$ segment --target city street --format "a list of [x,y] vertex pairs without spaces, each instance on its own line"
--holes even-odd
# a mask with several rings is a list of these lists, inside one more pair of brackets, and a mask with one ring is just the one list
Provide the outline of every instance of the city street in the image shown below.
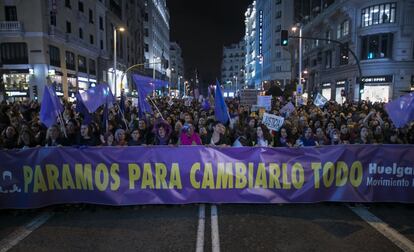
[[[393,204],[380,204],[349,206],[345,204],[333,203],[320,203],[322,204],[235,205],[220,205],[216,206],[206,205],[148,206],[114,207],[87,205],[54,206],[36,210],[1,210],[0,215],[0,251],[333,251],[391,251],[414,251],[414,224],[413,205]],[[385,223],[376,220],[372,223],[378,230],[371,226],[367,213],[375,216]],[[354,213],[359,212],[366,220]]]
[[340,0],[216,0],[206,1],[184,0],[0,0],[0,252],[133,251],[233,252],[280,251],[377,252],[414,251],[414,17],[414,0],[370,1]]

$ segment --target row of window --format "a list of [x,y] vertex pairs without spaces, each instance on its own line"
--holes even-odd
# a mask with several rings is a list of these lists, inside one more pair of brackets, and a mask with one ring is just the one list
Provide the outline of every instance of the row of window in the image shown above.
[[[71,22],[67,21],[66,24],[66,33],[72,33],[72,29]],[[90,44],[94,45],[94,37],[91,33],[89,36],[89,40]],[[83,29],[81,28],[79,28],[79,38],[82,39],[83,39],[84,35],[83,37]],[[101,49],[103,49],[102,47]]]
[[365,27],[373,25],[388,23],[395,23],[396,17],[396,3],[385,3],[383,4],[375,5],[362,9],[361,14],[361,27]]
[[[365,36],[361,38],[361,50],[360,59],[363,60],[379,59],[384,58],[392,58],[393,40],[393,33],[385,33],[383,34],[377,34],[373,35]],[[349,61],[348,43],[344,43],[344,48],[340,48],[338,56],[338,65],[347,65]],[[324,68],[328,69],[332,68],[333,64],[332,57],[332,50],[324,51]],[[305,66],[315,66],[322,61],[322,53],[318,53],[317,57],[310,62],[307,58],[304,63]]]
[[[28,51],[26,43],[3,43],[0,45],[1,61],[2,64],[28,64]],[[89,65],[89,74],[96,75],[96,64],[95,60],[91,59],[87,60],[85,56],[78,55],[77,65],[79,72],[87,73],[88,67]],[[60,52],[60,48],[50,45],[49,46],[49,57],[51,66],[61,67]],[[76,66],[75,53],[66,50],[65,54],[65,58],[66,68],[72,70],[76,71]]]
[[[90,58],[88,62],[86,57],[79,55],[78,56],[77,60],[78,72],[87,73],[88,73],[88,64],[89,66],[89,74],[94,75],[96,75],[96,64],[95,60],[91,59]],[[50,45],[49,47],[50,61],[50,65],[58,67],[61,67],[60,54],[60,49],[57,47]],[[69,51],[65,51],[65,61],[66,67],[67,69],[76,71],[76,58],[74,53]]]
[[[84,11],[84,5],[83,1],[78,1],[78,11],[83,13]],[[91,9],[89,9],[89,23],[93,24],[94,22],[93,14],[93,10]],[[65,0],[65,6],[70,9],[72,8],[71,1],[72,0]]]

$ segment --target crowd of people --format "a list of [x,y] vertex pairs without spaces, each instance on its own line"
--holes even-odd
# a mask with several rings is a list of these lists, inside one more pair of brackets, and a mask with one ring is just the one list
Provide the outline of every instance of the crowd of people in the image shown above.
[[158,108],[153,108],[154,113],[148,113],[140,117],[138,109],[131,100],[126,100],[124,106],[114,106],[109,112],[108,121],[103,121],[103,109],[101,108],[91,115],[91,119],[86,120],[85,116],[77,113],[75,103],[64,101],[64,111],[61,118],[56,125],[46,128],[39,120],[40,104],[36,101],[27,101],[8,103],[3,101],[0,105],[0,149],[22,149],[43,146],[132,146],[165,145],[175,146],[186,145],[201,145],[227,147],[235,146],[286,147],[317,146],[347,144],[414,144],[414,123],[398,130],[393,124],[385,110],[383,103],[372,103],[364,101],[357,103],[345,102],[341,105],[331,101],[320,107],[315,106],[310,98],[306,105],[298,106],[289,114],[281,114],[280,109],[290,101],[279,98],[273,98],[270,113],[285,117],[283,126],[277,132],[268,129],[262,122],[261,115],[257,112],[252,112],[249,106],[243,106],[238,98],[228,99],[227,103],[230,119],[227,123],[223,124],[215,119],[213,106],[207,107],[195,98],[190,102],[183,99],[171,99],[167,97],[161,97],[154,100]]

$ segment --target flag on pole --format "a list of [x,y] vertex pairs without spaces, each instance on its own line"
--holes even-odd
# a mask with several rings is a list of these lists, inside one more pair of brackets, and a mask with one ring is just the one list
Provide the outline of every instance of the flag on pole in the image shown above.
[[83,121],[83,123],[88,124],[92,121],[92,117],[91,115],[83,103],[79,91],[76,95],[76,112],[82,114],[84,118]]
[[56,124],[56,120],[60,113],[62,113],[64,109],[60,101],[53,88],[49,86],[45,85],[45,87],[42,100],[40,114],[40,121],[45,125],[48,127],[53,126],[51,125]]
[[112,93],[108,85],[100,84],[94,87],[90,88],[86,91],[80,94],[81,99],[83,103],[89,112],[90,113],[94,113],[99,107],[103,105],[108,104],[109,108],[111,108],[113,103],[115,102],[115,98]]
[[216,120],[220,121],[221,123],[226,124],[229,120],[229,116],[227,108],[220,85],[219,81],[217,79],[216,81],[215,100],[215,116]]
[[405,95],[389,103],[385,104],[385,109],[396,127],[398,128],[402,128],[403,127],[414,120],[414,93],[410,93],[410,94]]
[[154,84],[151,79],[146,77],[142,78],[144,76],[134,75],[133,74],[133,79],[135,84],[138,95],[138,100],[139,116],[141,119],[144,115],[144,113],[152,113],[152,110],[150,105],[146,99],[147,95],[152,92],[154,88]]

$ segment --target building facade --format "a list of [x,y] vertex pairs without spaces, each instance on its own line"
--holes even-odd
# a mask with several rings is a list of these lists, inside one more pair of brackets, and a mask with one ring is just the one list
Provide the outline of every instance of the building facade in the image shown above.
[[177,89],[181,92],[183,92],[184,85],[183,85],[185,70],[184,65],[184,61],[182,56],[182,52],[181,48],[177,42],[171,42],[170,45],[170,59],[171,83],[172,87]]
[[246,56],[245,65],[246,71],[246,81],[249,86],[254,88],[261,89],[262,82],[277,84],[283,87],[291,81],[291,56],[290,52],[280,45],[280,31],[283,29],[289,29],[294,23],[294,1],[270,0],[255,0],[245,13],[245,18],[246,31],[245,35],[246,47]]
[[156,79],[162,79],[166,80],[170,73],[166,70],[169,68],[170,52],[170,37],[169,18],[170,20],[169,12],[166,5],[166,0],[145,0],[144,5],[145,5],[144,24],[144,51],[146,63],[147,74],[155,74]]
[[[35,0],[31,1],[1,0],[0,5],[0,21],[0,50],[2,83],[1,98],[15,100],[27,98],[36,99],[41,99],[45,84],[55,85],[58,95],[68,98],[73,98],[78,90],[85,90],[98,83],[108,83],[114,93],[116,85],[120,94],[122,72],[130,65],[144,60],[143,49],[143,4],[122,0],[53,0],[45,1]],[[117,53],[118,57],[117,74],[117,86],[113,81],[113,64],[114,38],[113,31],[117,27],[125,27],[126,33],[117,32]]]
[[254,88],[260,85],[260,79],[256,78],[257,74],[257,71],[260,67],[260,63],[258,57],[259,55],[257,54],[259,50],[258,45],[258,34],[256,30],[256,1],[253,2],[248,8],[245,14],[245,34],[244,38],[246,46],[245,55],[245,85],[250,88]]
[[[414,19],[412,13],[414,13],[414,1],[405,0],[387,1],[372,0],[366,1],[350,0],[346,1],[332,1],[321,7],[311,9],[319,13],[304,21],[303,32],[304,36],[309,36],[336,40],[343,44],[343,49],[338,43],[318,40],[304,40],[304,59],[303,64],[308,73],[305,77],[306,81],[306,90],[311,93],[321,92],[327,98],[342,103],[345,99],[354,100],[364,99],[374,102],[385,102],[398,97],[406,92],[410,91],[413,86],[414,77]],[[351,52],[355,53],[355,58]],[[345,49],[349,48],[352,52]]]
[[221,70],[222,70],[221,83],[225,88],[224,92],[231,92],[235,94],[237,90],[243,88],[245,81],[244,71],[245,63],[245,53],[246,49],[244,39],[238,43],[233,44],[229,46],[223,46],[223,56]]
[[[259,53],[262,57],[261,60],[263,63],[259,71],[263,71],[262,78],[261,79],[265,82],[271,82],[279,85],[283,87],[290,82],[291,76],[291,59],[289,51],[281,46],[280,33],[282,29],[289,29],[294,23],[293,16],[294,10],[293,5],[294,7],[293,1],[271,0],[257,0],[257,11],[259,14]],[[260,27],[262,27],[262,36],[260,33]],[[261,14],[264,17],[260,18]]]

